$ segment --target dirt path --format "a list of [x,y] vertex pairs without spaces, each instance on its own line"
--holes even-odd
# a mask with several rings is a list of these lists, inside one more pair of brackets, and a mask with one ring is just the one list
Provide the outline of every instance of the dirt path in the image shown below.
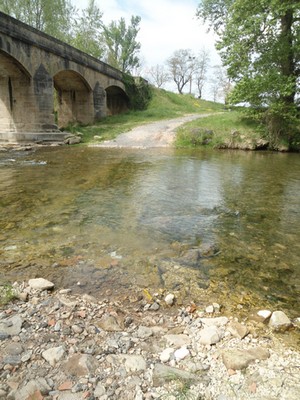
[[175,137],[175,131],[180,125],[193,120],[205,117],[212,114],[193,114],[178,118],[159,121],[137,127],[128,132],[123,133],[113,140],[105,141],[99,144],[93,146],[97,147],[118,148],[142,148],[165,147],[169,147],[173,144]]

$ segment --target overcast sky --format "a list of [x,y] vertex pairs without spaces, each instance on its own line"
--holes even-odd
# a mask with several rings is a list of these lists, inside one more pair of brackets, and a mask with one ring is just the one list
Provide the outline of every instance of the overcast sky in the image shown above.
[[[113,20],[118,20],[124,16],[128,24],[132,15],[137,15],[141,17],[140,30],[137,40],[141,43],[141,58],[144,66],[144,70],[157,64],[163,65],[176,49],[191,49],[196,55],[203,47],[210,51],[211,65],[221,64],[219,58],[214,48],[215,39],[212,33],[207,33],[207,27],[202,24],[195,16],[196,11],[199,0],[95,0],[103,14],[103,19],[104,23],[108,23]],[[86,8],[89,0],[72,0],[76,7],[81,8]]]

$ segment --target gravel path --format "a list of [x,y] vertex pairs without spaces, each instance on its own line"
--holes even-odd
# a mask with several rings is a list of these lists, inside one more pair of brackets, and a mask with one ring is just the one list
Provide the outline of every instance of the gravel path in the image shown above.
[[105,141],[100,144],[93,145],[93,147],[122,148],[142,148],[165,147],[170,147],[173,143],[175,138],[176,130],[180,125],[193,120],[205,117],[212,114],[192,114],[181,117],[175,119],[165,120],[155,122],[137,127],[128,132],[123,133],[113,140]]

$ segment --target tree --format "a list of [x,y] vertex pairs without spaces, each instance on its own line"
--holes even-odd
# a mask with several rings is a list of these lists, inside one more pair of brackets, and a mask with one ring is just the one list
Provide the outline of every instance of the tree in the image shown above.
[[207,72],[209,64],[209,52],[204,48],[200,51],[199,55],[196,60],[195,75],[194,79],[195,79],[199,95],[197,96],[202,99],[202,94],[204,85],[207,79]]
[[0,10],[25,23],[31,26],[57,38],[68,42],[70,41],[71,33],[71,24],[72,26],[71,18],[74,13],[75,9],[72,5],[70,0],[13,0],[15,1],[7,0],[0,0]]
[[157,65],[150,68],[148,72],[149,78],[151,79],[149,79],[156,87],[160,88],[164,86],[164,84],[168,82],[170,77],[168,73],[166,72],[164,66],[162,65],[158,65],[157,63]]
[[95,0],[89,0],[88,7],[82,11],[81,17],[74,21],[73,36],[74,36],[71,42],[72,45],[77,48],[99,59],[103,55],[104,51],[104,47],[102,37],[102,13],[98,7],[95,3]]
[[126,73],[130,73],[135,68],[139,67],[139,59],[138,54],[142,45],[136,40],[139,30],[139,24],[142,19],[138,16],[131,16],[131,23],[127,28],[125,19],[123,17],[118,21],[113,21],[107,26],[103,26],[103,33],[106,49],[106,59],[107,63],[117,68]]
[[211,79],[211,92],[213,96],[213,100],[215,103],[219,99],[223,100],[227,105],[227,102],[228,96],[232,88],[232,84],[230,83],[230,79],[228,78],[227,71],[220,65],[215,65],[212,70],[213,71],[213,75]]
[[297,114],[297,99],[299,95],[300,59],[300,0],[256,0],[252,2],[241,0],[202,0],[197,10],[197,16],[210,22],[211,26],[219,36],[217,46],[224,64],[227,68],[228,76],[236,82],[235,86],[230,97],[231,103],[247,102],[266,125],[272,147],[276,147],[280,141],[284,140],[292,144],[296,134]]
[[177,86],[178,91],[181,95],[185,86],[190,82],[190,93],[191,91],[191,85],[196,63],[195,62],[195,58],[191,50],[187,49],[181,49],[174,52],[172,56],[167,60],[167,64],[170,72],[170,74]]

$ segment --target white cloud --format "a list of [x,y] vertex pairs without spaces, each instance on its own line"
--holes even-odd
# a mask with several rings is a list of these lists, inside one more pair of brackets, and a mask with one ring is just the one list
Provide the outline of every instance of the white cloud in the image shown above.
[[[97,0],[96,2],[103,13],[103,19],[105,23],[125,17],[129,21],[131,15],[138,15],[142,18],[140,26],[140,30],[138,38],[142,45],[141,52],[148,66],[165,63],[166,59],[170,57],[175,50],[184,48],[188,48],[196,53],[200,51],[203,46],[211,51],[211,58],[218,60],[214,46],[214,37],[212,33],[207,33],[207,29],[195,16],[198,0]],[[72,0],[77,7],[87,7],[88,0]]]
[[[220,64],[220,60],[214,47],[215,39],[213,33],[207,33],[207,26],[204,27],[202,22],[196,18],[195,13],[200,0],[95,0],[103,14],[103,19],[106,24],[113,20],[118,20],[123,16],[129,23],[131,15],[137,15],[141,16],[140,30],[138,38],[141,44],[141,57],[143,61],[145,70],[146,69],[157,64],[163,65],[176,49],[191,49],[196,55],[204,46],[210,53],[211,65]],[[85,8],[88,4],[88,0],[72,0],[77,7]]]

